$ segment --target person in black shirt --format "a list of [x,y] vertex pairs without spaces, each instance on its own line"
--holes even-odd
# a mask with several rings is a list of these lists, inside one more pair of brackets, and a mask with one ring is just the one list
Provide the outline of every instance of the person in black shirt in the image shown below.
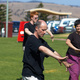
[[23,52],[25,49],[25,44],[27,39],[29,35],[32,35],[35,29],[35,25],[33,25],[37,22],[38,18],[38,12],[33,12],[31,13],[30,14],[30,22],[25,24],[24,27],[24,34],[23,47]]
[[[25,44],[28,37],[28,36],[33,34],[35,29],[35,23],[36,23],[38,19],[38,15],[39,13],[35,11],[36,12],[31,12],[30,15],[30,22],[25,24],[24,27],[24,34],[23,47],[23,52],[25,49]],[[52,32],[47,29],[48,30],[46,30],[47,32],[51,37],[53,43],[53,39],[54,37],[52,33],[50,33]]]
[[74,64],[67,69],[69,69],[70,77],[69,75],[69,80],[79,80],[80,68],[80,19],[79,19],[77,20],[76,20],[74,24],[76,29],[76,31],[70,34],[67,39],[66,42],[66,43],[69,47],[66,54],[67,54],[68,58],[68,60],[67,58],[68,63]]
[[[47,26],[46,22],[42,20],[40,20],[36,22],[35,30],[33,35],[29,36],[27,40],[25,45],[25,49],[23,57],[23,65],[22,74],[23,80],[44,80],[43,70],[44,70],[43,62],[45,57],[49,57],[50,56],[56,59],[61,63],[61,62],[65,62],[63,61],[68,57],[66,56],[67,57],[62,57],[54,50],[48,45],[46,41],[41,38],[42,37],[43,37],[46,32]],[[66,64],[64,65],[68,65],[68,66],[70,65]]]

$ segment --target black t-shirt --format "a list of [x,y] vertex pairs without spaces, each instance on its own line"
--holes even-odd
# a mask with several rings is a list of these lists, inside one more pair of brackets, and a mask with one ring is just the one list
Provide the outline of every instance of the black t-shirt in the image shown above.
[[25,46],[26,41],[29,35],[25,33],[25,28],[28,28],[30,32],[34,33],[35,27],[35,25],[33,25],[29,22],[30,23],[26,23],[24,26],[24,35],[23,46]]
[[23,64],[24,62],[23,67],[22,75],[25,76],[29,76],[33,75],[37,77],[41,78],[41,80],[45,80],[42,78],[44,78],[43,73],[44,67],[43,66],[43,62],[45,57],[49,57],[48,56],[38,50],[41,45],[45,46],[54,52],[54,50],[50,47],[49,46],[47,43],[48,42],[45,42],[42,38],[38,39],[33,35],[29,36],[26,42],[24,55],[23,58]]
[[[73,43],[73,47],[74,46],[79,49],[80,49],[80,35],[79,35],[75,32],[71,33],[68,37],[69,40],[70,38],[72,45]],[[69,47],[67,53],[68,54],[74,55],[75,56],[79,56],[80,58],[80,52],[78,53],[74,52],[76,51],[74,50],[73,49]]]

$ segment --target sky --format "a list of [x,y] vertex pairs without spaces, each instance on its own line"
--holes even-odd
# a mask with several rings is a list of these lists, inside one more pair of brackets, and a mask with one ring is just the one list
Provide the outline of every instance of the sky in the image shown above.
[[[10,1],[19,1],[23,2],[36,1],[47,2],[52,3],[65,5],[69,5],[80,6],[80,0],[7,0]],[[6,1],[4,0],[0,0],[1,1]]]

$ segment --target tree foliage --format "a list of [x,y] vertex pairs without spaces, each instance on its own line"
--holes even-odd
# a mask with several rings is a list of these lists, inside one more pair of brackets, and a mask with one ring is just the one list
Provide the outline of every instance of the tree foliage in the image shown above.
[[[39,13],[39,19],[46,21],[48,20],[48,18],[49,14],[41,13]],[[42,2],[36,7],[39,8],[43,8],[44,6]]]
[[[0,4],[0,30],[3,26],[4,28],[3,22],[6,22],[6,5],[4,4]],[[9,8],[8,13],[8,20],[11,21],[12,21],[11,17],[12,15],[11,14],[11,10]]]
[[[0,22],[2,22],[6,21],[6,5],[4,4],[0,4]],[[11,21],[12,19],[11,18],[12,14],[11,16],[11,10],[9,8],[8,12],[9,10],[8,15],[9,13],[8,18],[8,20]]]
[[41,8],[45,6],[42,4],[42,1],[37,7],[37,8]]

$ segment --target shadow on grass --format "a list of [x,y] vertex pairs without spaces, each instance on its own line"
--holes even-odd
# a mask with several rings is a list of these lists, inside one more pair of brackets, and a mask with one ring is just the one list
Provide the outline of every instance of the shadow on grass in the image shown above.
[[22,80],[22,76],[21,78],[15,79],[18,80]]

